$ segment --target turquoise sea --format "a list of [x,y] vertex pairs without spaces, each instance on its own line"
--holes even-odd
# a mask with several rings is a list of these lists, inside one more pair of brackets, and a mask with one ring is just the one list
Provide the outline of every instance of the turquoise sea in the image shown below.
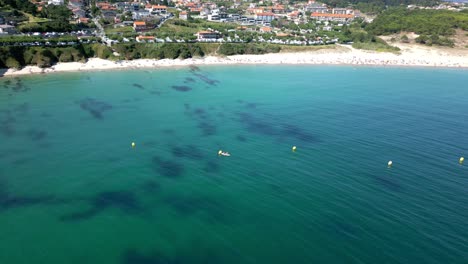
[[[466,70],[335,66],[213,66],[164,69],[52,74],[0,79],[0,264],[60,263],[173,264],[196,263],[468,263],[468,162],[461,166],[458,161],[461,156],[468,156],[468,75]],[[217,153],[220,149],[230,152],[231,157],[219,157]],[[393,167],[387,167],[388,160],[393,160]]]

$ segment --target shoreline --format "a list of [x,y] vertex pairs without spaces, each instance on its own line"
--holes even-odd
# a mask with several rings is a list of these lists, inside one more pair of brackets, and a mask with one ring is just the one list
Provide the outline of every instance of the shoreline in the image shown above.
[[401,45],[401,54],[396,54],[362,50],[358,50],[348,46],[339,45],[334,49],[322,49],[314,51],[299,52],[293,53],[274,53],[258,55],[235,55],[223,57],[212,56],[208,56],[201,58],[192,58],[183,60],[179,59],[164,59],[160,60],[152,59],[140,59],[128,61],[115,61],[93,58],[84,63],[78,62],[58,63],[48,68],[40,68],[36,66],[27,66],[19,70],[11,69],[3,69],[0,76],[12,76],[49,73],[64,72],[98,71],[103,70],[158,68],[165,67],[171,67],[195,65],[199,66],[206,65],[339,65],[362,66],[432,67],[443,68],[468,68],[468,51],[460,50],[447,50],[436,48],[411,45]]

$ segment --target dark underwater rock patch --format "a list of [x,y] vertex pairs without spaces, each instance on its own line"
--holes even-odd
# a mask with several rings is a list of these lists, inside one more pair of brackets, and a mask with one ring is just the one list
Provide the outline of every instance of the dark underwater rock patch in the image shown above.
[[173,87],[171,88],[177,91],[183,92],[187,92],[192,90],[192,88],[188,86],[182,85],[174,85],[170,87]]
[[108,104],[108,103],[91,98],[86,98],[79,101],[78,102],[81,108],[82,109],[90,113],[94,118],[99,119],[103,119],[103,113],[111,109],[112,109],[112,105]]
[[184,167],[182,164],[175,161],[167,160],[162,160],[161,158],[157,157],[153,157],[152,161],[153,165],[153,169],[158,173],[165,177],[172,178],[177,178],[182,176],[184,171]]

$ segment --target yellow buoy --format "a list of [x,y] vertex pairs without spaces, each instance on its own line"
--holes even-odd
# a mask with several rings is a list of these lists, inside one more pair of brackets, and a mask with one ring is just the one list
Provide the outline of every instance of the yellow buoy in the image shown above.
[[292,147],[292,151],[294,151],[295,152],[297,148],[298,147],[294,146]]
[[393,163],[392,161],[388,161],[388,167],[392,167]]
[[135,142],[132,142],[131,144],[132,148],[135,148],[136,145]]
[[463,164],[464,160],[464,157],[460,157],[459,162],[461,164]]

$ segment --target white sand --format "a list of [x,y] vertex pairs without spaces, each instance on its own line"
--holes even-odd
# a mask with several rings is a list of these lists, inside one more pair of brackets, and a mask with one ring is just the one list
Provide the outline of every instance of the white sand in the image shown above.
[[35,66],[28,66],[20,70],[8,69],[4,74],[5,76],[41,73],[76,71],[89,71],[115,69],[150,68],[174,66],[197,65],[218,65],[241,64],[309,64],[314,65],[327,64],[352,65],[409,66],[450,67],[464,68],[468,68],[468,51],[451,49],[442,49],[417,45],[400,45],[401,54],[385,53],[357,50],[348,46],[340,46],[335,49],[321,49],[313,51],[294,53],[280,53],[260,55],[237,55],[225,57],[215,57],[211,56],[197,59],[175,60],[165,59],[161,60],[145,59],[141,59],[129,61],[112,61],[95,58],[90,59],[85,63],[74,62],[68,63],[59,63],[49,68],[42,69]]

